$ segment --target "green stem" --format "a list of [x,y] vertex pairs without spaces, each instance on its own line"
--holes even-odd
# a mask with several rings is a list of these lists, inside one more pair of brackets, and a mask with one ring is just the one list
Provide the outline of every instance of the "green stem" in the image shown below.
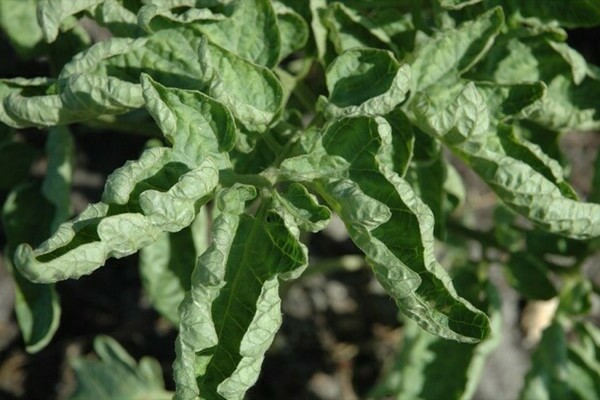
[[297,137],[295,134],[286,144],[281,150],[278,154],[273,164],[275,167],[279,167],[282,162],[286,159],[287,159],[293,147],[297,142]]
[[282,150],[282,146],[281,145],[273,136],[271,130],[267,130],[262,136],[265,142],[269,147],[275,154],[280,154]]

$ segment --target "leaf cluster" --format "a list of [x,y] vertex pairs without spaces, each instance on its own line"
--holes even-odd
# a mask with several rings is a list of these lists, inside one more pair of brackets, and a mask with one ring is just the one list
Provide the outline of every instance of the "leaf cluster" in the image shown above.
[[[490,268],[499,264],[511,285],[525,298],[535,300],[560,299],[559,313],[541,341],[522,398],[550,398],[599,392],[598,330],[583,320],[589,312],[594,286],[581,270],[585,260],[597,250],[600,236],[600,162],[596,162],[596,183],[584,202],[569,182],[558,141],[567,132],[600,130],[600,70],[567,44],[567,28],[600,26],[600,4],[595,1],[429,0],[410,1],[174,0],[6,0],[0,3],[0,26],[21,58],[48,56],[51,77],[0,79],[0,162],[13,172],[0,176],[0,189],[7,191],[2,213],[17,290],[17,316],[29,351],[37,351],[48,343],[57,327],[61,309],[53,283],[93,273],[109,260],[140,252],[140,269],[145,289],[155,308],[178,327],[174,373],[177,399],[241,399],[258,378],[263,359],[281,323],[280,282],[299,278],[309,263],[305,235],[323,230],[335,213],[407,321],[405,344],[390,379],[373,392],[374,398],[392,393],[400,398],[469,398],[474,393],[485,358],[498,342],[501,328],[499,296],[489,278]],[[108,176],[102,198],[71,221],[69,197],[73,152],[70,125],[97,126],[161,139]],[[481,230],[465,210],[466,190],[448,154],[460,160],[489,186],[499,201],[491,230]],[[140,385],[165,397],[162,384],[144,384],[158,378],[153,362],[135,363],[118,345],[103,337],[97,344],[100,358],[133,383],[121,389],[131,391]],[[47,171],[42,183],[28,178],[29,167],[40,155],[18,139],[20,130],[36,128],[47,130]],[[112,385],[110,370],[86,360],[77,367],[83,390],[102,374],[101,385]],[[467,238],[503,253],[499,260],[469,260],[458,250]],[[460,253],[445,269],[434,249],[435,240]],[[101,41],[82,27],[82,17],[111,33]],[[445,380],[451,386],[427,386],[438,370],[462,375]],[[580,332],[577,344],[568,344],[564,330]],[[555,255],[567,260],[567,265],[554,264]],[[120,395],[147,396],[144,391]],[[104,397],[118,395],[114,387]]]

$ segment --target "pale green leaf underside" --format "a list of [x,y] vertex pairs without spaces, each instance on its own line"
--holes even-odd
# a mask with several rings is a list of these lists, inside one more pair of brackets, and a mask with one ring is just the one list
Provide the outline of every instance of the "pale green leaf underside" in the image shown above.
[[[401,310],[430,332],[446,338],[467,342],[477,342],[489,334],[489,322],[486,316],[456,294],[449,277],[433,256],[433,216],[425,204],[417,198],[410,185],[390,168],[391,150],[391,127],[384,119],[362,117],[340,120],[331,124],[323,134],[321,150],[283,162],[282,167],[296,170],[298,175],[315,179],[313,186],[345,223],[352,239],[365,254],[379,281],[396,301]],[[333,163],[338,165],[337,171],[319,175],[320,166]],[[310,172],[315,166],[318,171]]]
[[[0,103],[0,122],[12,127],[18,128],[31,126],[30,122],[22,119],[16,115],[8,104],[10,100],[16,96],[20,96],[22,92],[26,91],[29,93],[44,94],[55,86],[55,80],[47,78],[40,78],[30,79],[16,78],[14,79],[6,79],[0,81],[0,99],[3,99]],[[60,102],[56,95],[49,95],[44,97],[52,98],[52,101]]]
[[210,41],[232,52],[257,64],[271,68],[276,65],[280,55],[281,43],[280,34],[276,15],[270,0],[245,0],[247,1],[232,2],[228,8],[232,9],[225,19],[196,25],[199,31],[206,35]]
[[310,25],[314,39],[318,59],[323,61],[326,52],[327,40],[327,29],[321,18],[321,14],[327,5],[326,0],[308,0],[308,6],[310,10],[310,14],[311,18]]
[[218,171],[212,159],[207,159],[196,165],[188,165],[172,161],[172,150],[164,148],[154,148],[144,152],[139,160],[127,163],[108,178],[102,202],[88,206],[75,220],[62,224],[56,233],[34,251],[27,243],[19,246],[15,255],[15,264],[25,276],[35,282],[45,283],[78,277],[90,273],[104,264],[108,257],[124,257],[156,241],[163,232],[176,232],[191,224],[195,217],[199,206],[206,201],[218,182]]
[[252,199],[256,194],[253,187],[237,185],[224,191],[218,201],[220,213],[212,225],[213,243],[199,259],[192,278],[192,287],[180,307],[180,332],[176,344],[177,357],[174,366],[174,375],[177,386],[176,399],[242,399],[246,390],[256,382],[264,355],[281,323],[280,301],[278,292],[279,280],[297,276],[307,264],[306,248],[298,241],[298,229],[292,226],[287,226],[283,219],[273,211],[260,211],[255,218],[243,213],[245,201]]
[[94,360],[82,357],[74,358],[70,363],[75,372],[75,376],[77,383],[77,389],[69,400],[85,400],[89,399],[104,400],[145,400],[149,399],[156,400],[168,400],[172,398],[173,394],[165,390],[161,367],[157,360],[147,357],[141,359],[138,364],[114,339],[107,336],[98,336],[94,341],[94,348],[100,360]]
[[559,75],[548,84],[548,94],[543,100],[543,104],[531,117],[531,119],[541,125],[553,130],[563,132],[600,130],[600,105],[595,101],[595,97],[600,89],[600,79],[590,77],[586,77],[580,85],[576,85],[572,82],[571,78],[563,75]]

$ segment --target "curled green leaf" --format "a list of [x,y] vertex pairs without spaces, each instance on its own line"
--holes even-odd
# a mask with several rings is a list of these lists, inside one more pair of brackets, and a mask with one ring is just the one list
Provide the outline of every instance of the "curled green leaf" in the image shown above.
[[300,168],[298,176],[308,177],[319,172],[301,171],[310,168],[314,163],[303,163],[302,159],[317,159],[340,158],[346,161],[346,168],[339,170],[337,175],[323,174],[314,181],[313,186],[344,222],[352,239],[365,254],[379,281],[395,300],[402,311],[431,333],[450,339],[466,342],[476,342],[489,335],[489,321],[486,315],[456,294],[449,277],[435,258],[433,251],[433,216],[430,210],[415,194],[410,185],[387,165],[392,152],[391,126],[383,118],[359,117],[341,119],[328,126],[322,137],[320,145],[311,154],[291,159],[284,163],[283,168]]
[[89,273],[102,266],[108,257],[125,257],[154,242],[164,232],[176,232],[191,224],[200,206],[206,201],[218,182],[218,171],[213,161],[208,158],[197,166],[189,166],[171,161],[171,149],[155,148],[146,151],[138,161],[130,162],[114,172],[108,180],[102,202],[88,206],[76,220],[62,224],[54,235],[35,250],[26,244],[20,245],[15,254],[15,264],[26,277],[35,282],[45,283],[79,277]]
[[242,126],[251,131],[263,131],[274,119],[280,115],[283,102],[283,88],[274,73],[268,69],[255,64],[203,39],[199,48],[200,60],[203,70],[203,75],[210,78],[210,86],[205,93],[227,106]]
[[372,49],[355,49],[346,51],[333,61],[327,70],[326,77],[329,98],[320,97],[318,105],[328,117],[338,117],[357,115],[384,115],[389,113],[404,100],[410,86],[411,73],[408,64],[401,65],[389,51]]
[[[354,48],[370,48],[391,49],[395,51],[396,47],[388,35],[374,24],[365,16],[340,2],[333,2],[324,10],[319,13],[318,9],[314,11],[321,15],[319,19],[329,32],[329,37],[337,53],[340,54],[347,50]],[[319,6],[314,3],[313,8]]]
[[279,58],[279,60],[283,60],[294,52],[303,48],[307,43],[309,36],[309,30],[306,21],[297,13],[292,9],[278,2],[274,2],[273,6],[277,15],[277,21],[279,28],[281,47]]
[[[574,200],[575,194],[563,178],[558,165],[534,145],[528,144],[514,135],[510,126],[500,125],[489,117],[496,113],[488,109],[486,99],[473,83],[469,83],[453,98],[445,94],[425,98],[413,103],[414,114],[413,121],[426,132],[437,137],[465,160],[497,194],[504,203],[548,231],[576,239],[585,239],[600,236],[600,208],[597,204],[585,203]],[[531,104],[535,103],[543,92],[539,92],[532,84],[529,100]],[[497,100],[493,100],[489,105],[502,104]]]
[[100,4],[105,0],[73,0],[68,2],[60,0],[41,0],[38,6],[38,21],[42,29],[44,37],[47,42],[52,42],[56,40],[62,23],[68,18],[84,10],[93,8],[95,6]]
[[213,243],[199,259],[192,278],[192,287],[180,307],[181,325],[176,344],[177,357],[174,364],[174,375],[177,386],[176,399],[242,399],[247,389],[256,381],[264,355],[281,323],[280,301],[278,291],[279,279],[287,279],[298,276],[307,264],[306,248],[299,242],[297,228],[287,225],[277,213],[264,209],[255,218],[243,213],[245,201],[252,199],[256,194],[253,187],[237,185],[222,192],[218,202],[220,213],[213,223]]
[[232,149],[236,141],[236,129],[233,116],[225,106],[201,92],[165,87],[153,80],[150,76],[142,74],[142,87],[147,109],[156,121],[164,135],[173,145],[174,155],[178,155],[188,162],[197,163],[209,154],[217,161],[219,169],[230,167],[229,157],[226,152]]
[[413,74],[412,91],[422,90],[450,76],[455,78],[467,71],[482,58],[491,46],[504,23],[504,15],[500,7],[496,7],[482,14],[475,19],[464,23],[456,28],[443,31],[429,39],[422,42],[415,50],[412,56],[414,60],[411,64]]
[[[209,7],[195,7],[194,1],[158,2],[153,2],[141,8],[138,18],[141,26],[150,31],[167,27],[183,26],[187,29],[200,33],[205,36],[213,43],[257,64],[271,68],[275,66],[280,57],[281,40],[275,12],[270,0],[248,0],[237,2],[230,2],[226,5],[218,8],[218,12],[213,13]],[[191,7],[181,14],[175,14],[176,8]],[[159,21],[152,21],[158,17]]]
[[329,222],[331,216],[331,212],[327,207],[320,205],[316,197],[308,192],[308,190],[301,183],[292,183],[284,193],[280,194],[276,191],[273,192],[275,207],[281,212],[285,214],[289,214],[294,221],[301,229],[312,232],[317,232],[325,228]]

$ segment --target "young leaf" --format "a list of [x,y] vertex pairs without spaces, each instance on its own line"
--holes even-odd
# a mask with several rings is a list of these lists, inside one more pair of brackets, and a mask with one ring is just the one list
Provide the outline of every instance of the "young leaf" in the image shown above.
[[256,381],[264,355],[281,323],[280,301],[278,292],[279,280],[297,276],[307,265],[306,249],[298,240],[298,229],[292,226],[288,226],[276,212],[262,209],[255,218],[243,213],[245,201],[252,199],[256,194],[254,187],[237,185],[222,192],[218,204],[220,212],[213,225],[213,244],[199,259],[192,278],[192,289],[186,296],[180,308],[180,332],[176,342],[176,359],[174,365],[174,375],[177,386],[176,399],[242,399],[247,389]]
[[140,400],[148,399],[157,400],[168,400],[172,398],[173,394],[165,390],[160,365],[157,360],[147,357],[141,359],[138,364],[114,339],[107,336],[97,336],[94,341],[94,348],[100,360],[93,360],[82,357],[71,360],[71,365],[74,370],[78,388],[69,400],[84,400],[93,398],[99,400],[112,400],[117,399]]

